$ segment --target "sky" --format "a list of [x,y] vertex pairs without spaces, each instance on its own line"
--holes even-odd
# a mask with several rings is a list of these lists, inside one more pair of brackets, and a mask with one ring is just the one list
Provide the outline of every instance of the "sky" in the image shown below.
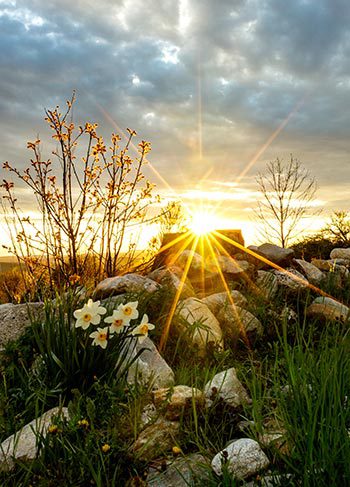
[[[77,94],[74,116],[77,122],[97,122],[104,135],[128,127],[135,129],[142,138],[152,142],[152,151],[148,158],[161,177],[150,172],[150,177],[164,198],[181,198],[187,204],[195,205],[202,200],[208,205],[217,207],[218,227],[242,228],[248,244],[254,241],[252,216],[259,197],[256,178],[268,162],[278,157],[287,162],[292,153],[317,181],[316,206],[322,209],[322,219],[335,210],[349,210],[350,154],[350,7],[348,0],[150,0],[59,0],[0,0],[0,160],[10,162],[18,168],[27,167],[30,157],[25,144],[39,135],[43,142],[43,154],[47,140],[48,157],[51,143],[45,128],[44,109],[64,105],[75,89]],[[310,228],[322,224],[321,217],[310,222]],[[0,168],[2,180],[6,172]]]

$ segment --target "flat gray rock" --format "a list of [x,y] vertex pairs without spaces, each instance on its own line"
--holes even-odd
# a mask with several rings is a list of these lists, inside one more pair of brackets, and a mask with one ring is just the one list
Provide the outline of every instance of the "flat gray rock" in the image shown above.
[[299,291],[303,290],[307,288],[309,284],[308,280],[299,272],[292,268],[288,268],[284,271],[278,271],[276,270],[272,271],[277,278],[278,285],[291,290],[295,291]]
[[244,338],[248,337],[249,340],[255,340],[263,334],[263,327],[261,323],[253,314],[239,306],[233,306],[230,304],[222,309],[217,315],[221,328],[225,330],[229,336],[236,337],[240,336]]
[[348,307],[333,299],[328,297],[318,297],[308,306],[307,311],[307,315],[310,316],[321,318],[332,321],[340,321],[344,322],[349,316],[349,311],[350,311]]
[[313,264],[301,259],[295,259],[294,261],[299,267],[305,275],[309,282],[317,286],[321,284],[325,277],[325,274]]
[[23,333],[25,328],[31,324],[31,320],[32,318],[36,319],[43,315],[43,310],[44,304],[40,302],[33,302],[35,303],[19,304],[15,305],[8,303],[9,304],[0,305],[0,350],[11,340],[18,339]]
[[331,251],[330,256],[331,259],[343,259],[350,260],[350,248],[336,248]]
[[270,463],[268,458],[257,442],[249,438],[242,438],[232,442],[215,456],[212,461],[212,468],[217,475],[222,475],[222,468],[223,462],[226,462],[227,470],[235,477],[242,480],[258,473],[262,470],[266,469]]
[[257,275],[256,283],[257,289],[254,289],[256,293],[265,299],[272,299],[276,294],[278,290],[278,281],[276,276],[271,272],[262,270],[258,270]]
[[136,337],[131,339],[129,347],[128,358],[134,357],[141,349],[145,349],[128,370],[127,381],[131,384],[139,383],[144,385],[149,384],[155,389],[172,386],[174,383],[174,373],[170,367],[160,354],[157,348],[149,337],[148,337],[140,344],[137,337]]
[[49,427],[53,416],[59,415],[63,418],[68,418],[68,409],[56,407],[44,413],[43,415],[27,424],[20,430],[3,441],[0,448],[0,469],[3,471],[8,471],[14,469],[14,459],[28,461],[36,458],[38,451],[38,441],[37,436],[40,435],[46,436]]
[[285,264],[290,262],[294,255],[294,251],[291,249],[283,248],[273,244],[269,243],[265,243],[256,248],[256,252],[267,259],[277,264]]
[[237,377],[236,371],[233,367],[217,374],[205,385],[204,392],[207,402],[207,406],[211,406],[213,402],[217,397],[223,400],[228,405],[235,408],[251,402],[251,400],[246,390]]
[[180,423],[176,421],[169,421],[160,417],[156,422],[148,426],[141,432],[131,448],[133,452],[139,460],[149,462],[157,458],[166,454],[173,446],[177,444],[177,438],[179,434],[180,427]]
[[161,289],[161,285],[148,278],[134,273],[119,276],[107,278],[100,282],[95,289],[93,295],[94,300],[107,298],[111,296],[127,293],[141,293],[145,292],[151,294]]
[[200,352],[204,352],[206,348],[207,343],[213,342],[220,347],[222,346],[222,331],[218,320],[206,305],[198,299],[194,298],[189,298],[178,304],[177,313],[177,324],[180,329],[185,330],[195,324],[201,324],[201,326],[196,326],[192,334],[188,334],[193,343],[197,344]]
[[223,308],[232,304],[232,300],[236,306],[245,307],[248,303],[246,298],[240,292],[236,290],[232,290],[229,296],[227,292],[224,292],[212,294],[206,297],[201,299],[202,302],[207,305],[211,312],[215,315],[219,313]]
[[151,469],[146,479],[148,487],[189,487],[196,481],[196,485],[201,485],[205,486],[208,481],[209,483],[207,461],[200,453],[195,453],[184,457],[178,458],[171,462],[167,462],[167,467],[164,472],[159,472]]

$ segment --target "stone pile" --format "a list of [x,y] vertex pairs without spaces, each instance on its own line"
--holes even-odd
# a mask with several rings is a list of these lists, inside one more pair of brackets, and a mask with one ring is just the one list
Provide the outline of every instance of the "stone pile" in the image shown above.
[[[263,324],[251,311],[251,300],[261,299],[269,302],[279,292],[286,296],[301,295],[308,290],[313,294],[319,294],[307,308],[307,317],[329,321],[345,321],[349,319],[349,308],[318,289],[330,280],[335,287],[342,287],[349,279],[350,249],[333,249],[328,260],[314,259],[310,262],[294,258],[294,251],[266,243],[231,256],[219,255],[204,259],[201,255],[186,250],[179,254],[177,260],[154,270],[146,276],[133,273],[106,279],[97,285],[92,297],[101,300],[126,299],[128,293],[145,294],[150,297],[165,291],[179,298],[174,316],[174,326],[180,332],[192,327],[193,331],[189,336],[199,353],[206,353],[208,343],[212,342],[219,349],[225,347],[224,330],[226,335],[247,338],[251,344],[265,335]],[[152,401],[145,408],[141,416],[141,432],[130,449],[138,459],[148,462],[165,455],[179,442],[180,419],[195,407],[199,413],[220,401],[235,414],[251,400],[233,367],[220,372],[209,380],[202,390],[175,383],[174,373],[159,352],[151,339],[147,338],[141,345],[145,349],[133,364],[128,373],[128,382],[148,384],[152,390]],[[240,480],[248,479],[269,467],[269,461],[263,450],[266,438],[259,443],[249,437],[233,438],[226,447],[209,459],[198,453],[168,461],[166,470],[162,473],[151,469],[146,482],[151,486],[185,486],[199,476],[205,484],[209,469],[221,476],[224,463],[230,473]],[[14,467],[14,459],[34,459],[37,453],[37,436],[46,434],[55,413],[67,417],[67,410],[60,411],[56,408],[35,419],[16,434],[4,441],[1,446],[0,467],[8,470]],[[29,323],[32,313],[39,317],[43,306],[40,302],[27,305],[0,305],[1,347],[8,340],[18,336]],[[130,343],[129,359],[137,354],[141,346],[136,339]],[[189,268],[185,280],[182,274]],[[290,316],[295,312],[286,308]]]

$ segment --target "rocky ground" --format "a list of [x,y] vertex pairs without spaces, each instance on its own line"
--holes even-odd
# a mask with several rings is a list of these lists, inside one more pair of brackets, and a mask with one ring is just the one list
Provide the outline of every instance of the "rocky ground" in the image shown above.
[[[250,348],[263,339],[267,329],[261,318],[252,313],[251,299],[271,302],[282,289],[286,301],[283,312],[288,319],[298,312],[291,298],[310,291],[314,297],[307,307],[306,316],[326,322],[345,322],[349,317],[349,308],[323,290],[331,279],[333,288],[341,290],[349,282],[350,248],[333,250],[328,260],[315,259],[310,262],[294,258],[293,249],[284,249],[268,243],[255,247],[250,247],[251,253],[236,253],[233,257],[223,254],[205,260],[200,254],[183,251],[173,263],[155,269],[147,275],[129,274],[106,279],[98,284],[91,294],[92,298],[103,303],[114,298],[118,302],[130,294],[153,296],[162,291],[170,294],[177,300],[171,325],[179,333],[192,329],[186,336],[200,357],[207,353],[209,344],[218,350],[224,350],[233,339],[248,344]],[[234,478],[248,482],[265,472],[264,485],[271,485],[268,471],[271,460],[265,453],[264,448],[272,442],[283,445],[284,430],[278,425],[270,425],[257,441],[245,435],[245,424],[241,426],[242,435],[228,443],[225,448],[210,456],[199,452],[169,457],[169,453],[179,441],[180,427],[179,419],[195,406],[197,411],[205,413],[218,400],[232,408],[233,414],[252,401],[248,391],[238,378],[234,367],[221,370],[200,389],[176,382],[174,372],[151,339],[147,338],[141,347],[146,349],[136,360],[128,373],[128,384],[146,384],[150,387],[152,400],[143,407],[140,432],[131,448],[135,457],[150,465],[144,485],[164,487],[189,485],[196,480],[201,485],[206,485],[209,469],[221,477],[223,465]],[[67,408],[56,408],[35,419],[18,432],[3,441],[1,446],[0,463],[2,469],[12,470],[13,459],[32,460],[37,454],[36,432],[46,436],[53,414],[68,415]],[[4,347],[9,339],[18,338],[34,317],[39,320],[43,309],[43,303],[29,303],[21,305],[6,304],[0,305],[0,321],[1,325],[0,346]],[[188,259],[192,260],[187,275],[183,278]],[[136,343],[132,353],[137,354],[141,346]],[[160,472],[156,465],[163,461],[164,469]],[[153,322],[157,321],[153,310]]]

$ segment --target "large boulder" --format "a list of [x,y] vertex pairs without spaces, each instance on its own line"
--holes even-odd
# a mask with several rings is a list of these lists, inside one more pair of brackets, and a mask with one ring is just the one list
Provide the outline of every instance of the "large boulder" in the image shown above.
[[217,374],[205,385],[204,392],[207,402],[207,406],[211,406],[214,400],[218,398],[231,407],[236,408],[242,405],[251,403],[251,400],[246,390],[237,377],[236,371],[233,367]]
[[15,305],[11,303],[0,305],[0,349],[2,349],[9,341],[18,339],[23,333],[25,328],[31,324],[32,320],[40,319],[43,315],[44,304],[40,302],[33,302],[35,303],[19,304]]
[[286,249],[270,243],[264,243],[256,248],[256,253],[257,253],[266,259],[276,264],[281,265],[285,265],[289,264],[294,256],[294,251],[291,249]]
[[223,308],[222,308],[217,317],[222,330],[224,330],[228,337],[237,338],[240,336],[249,340],[254,341],[263,334],[263,327],[261,323],[253,314],[239,306],[234,306],[230,304]]
[[268,458],[257,442],[249,438],[242,438],[232,442],[223,450],[216,454],[212,461],[212,468],[217,475],[222,475],[222,468],[223,464],[226,464],[227,470],[236,478],[242,480],[258,473],[262,470],[267,468],[270,462]]
[[321,284],[325,277],[325,274],[313,264],[301,259],[295,259],[294,261],[301,270],[303,272],[310,283],[317,286]]
[[244,307],[248,304],[247,300],[243,294],[236,290],[231,290],[229,296],[227,292],[224,292],[212,294],[202,299],[201,301],[208,306],[208,307],[213,314],[216,315],[224,308],[233,303],[237,306]]
[[341,259],[350,260],[350,248],[336,248],[331,251],[330,256],[331,259]]
[[151,294],[161,289],[161,285],[146,277],[133,273],[118,276],[107,278],[100,282],[95,289],[93,295],[93,299],[103,299],[112,296],[127,293],[143,293],[143,292]]
[[308,306],[307,311],[307,315],[310,316],[332,321],[339,321],[343,322],[347,320],[349,316],[349,309],[348,307],[333,299],[328,297],[318,297]]
[[205,352],[207,344],[211,342],[220,347],[222,346],[222,331],[219,322],[206,305],[198,299],[194,298],[190,298],[179,303],[177,309],[177,317],[176,321],[179,328],[189,333],[189,336],[193,343],[197,345],[200,352]]
[[49,430],[53,417],[68,418],[68,408],[63,408],[55,407],[46,412],[41,416],[27,424],[20,430],[3,441],[0,448],[0,470],[5,471],[13,470],[15,464],[14,460],[30,461],[36,458],[38,451],[38,439],[39,435],[45,438]]
[[128,371],[127,380],[129,384],[139,383],[143,385],[149,384],[154,389],[172,386],[174,383],[174,373],[170,367],[160,354],[151,339],[147,337],[142,343],[139,343],[138,338],[134,337],[130,342],[127,355],[126,360],[131,360],[143,349],[141,354],[132,364]]

